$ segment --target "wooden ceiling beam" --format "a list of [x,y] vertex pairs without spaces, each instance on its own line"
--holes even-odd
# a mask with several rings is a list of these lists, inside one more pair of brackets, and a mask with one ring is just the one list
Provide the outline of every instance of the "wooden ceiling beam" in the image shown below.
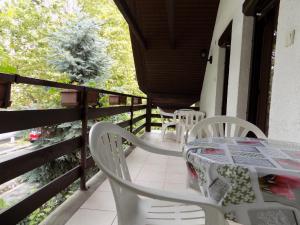
[[129,27],[131,31],[137,39],[140,44],[146,49],[147,49],[147,43],[145,38],[141,30],[138,25],[137,21],[134,19],[133,14],[132,14],[128,5],[125,0],[114,0],[114,1],[117,6],[119,10],[122,14],[128,24]]
[[166,5],[167,15],[168,23],[169,35],[170,45],[172,49],[175,49],[176,47],[175,29],[175,0],[166,0]]

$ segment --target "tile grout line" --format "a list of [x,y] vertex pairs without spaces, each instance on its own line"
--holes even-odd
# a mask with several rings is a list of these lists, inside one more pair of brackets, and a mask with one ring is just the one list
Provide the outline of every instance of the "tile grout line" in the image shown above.
[[98,209],[84,208],[80,208],[80,209],[94,211],[108,212],[115,212],[116,214],[116,210],[108,210]]

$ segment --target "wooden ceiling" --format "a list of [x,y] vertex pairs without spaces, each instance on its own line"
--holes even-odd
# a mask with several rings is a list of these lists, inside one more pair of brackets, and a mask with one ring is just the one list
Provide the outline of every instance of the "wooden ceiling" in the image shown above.
[[[170,106],[185,107],[194,103],[199,100],[207,62],[208,52],[210,46],[217,12],[219,3],[219,0],[114,0],[116,4],[124,16],[130,27],[132,43],[138,83],[142,91],[152,98],[154,104],[162,106]],[[206,51],[207,55],[203,57],[200,56]]]

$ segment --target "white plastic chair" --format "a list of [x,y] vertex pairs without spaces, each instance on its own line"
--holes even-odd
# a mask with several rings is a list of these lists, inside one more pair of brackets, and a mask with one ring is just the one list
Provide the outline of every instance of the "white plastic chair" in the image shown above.
[[[165,136],[165,132],[166,133],[168,127],[175,126],[176,126],[177,123],[175,114],[174,113],[170,113],[166,112],[159,107],[158,108],[161,117],[162,125],[161,132],[163,140]],[[170,120],[171,118],[171,122]]]
[[[177,152],[165,150],[154,147],[139,139],[127,131],[109,122],[101,122],[94,125],[91,130],[89,137],[91,153],[96,163],[103,172],[108,176],[113,192],[116,204],[119,225],[191,225],[199,224],[212,225],[228,225],[224,218],[222,209],[213,200],[197,195],[192,196],[188,195],[175,194],[161,190],[157,190],[145,187],[132,183],[122,147],[122,138],[124,138],[133,144],[153,153],[168,155],[178,156]],[[139,196],[148,197],[143,198]]]
[[194,126],[191,130],[188,139],[190,142],[196,138],[215,137],[246,137],[249,132],[251,132],[258,138],[267,139],[266,135],[255,125],[249,122],[236,117],[220,116],[214,116],[216,117],[207,118],[201,121]]
[[181,146],[186,143],[186,139],[188,136],[189,131],[193,128],[193,126],[205,118],[205,113],[200,111],[196,111],[190,110],[191,111],[183,110],[179,110],[175,112],[175,113],[178,119],[177,136],[177,142],[178,140],[181,144]]

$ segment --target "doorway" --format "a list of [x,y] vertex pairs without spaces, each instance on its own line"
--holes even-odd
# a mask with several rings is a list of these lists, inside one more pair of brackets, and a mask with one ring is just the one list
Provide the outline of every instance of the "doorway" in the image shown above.
[[228,114],[227,113],[227,103],[228,89],[229,69],[230,64],[231,46],[232,26],[232,21],[227,27],[221,36],[218,43],[220,47],[225,49],[224,71],[223,87],[222,100],[221,114],[224,115]]
[[261,10],[255,18],[254,41],[252,60],[252,69],[250,81],[250,88],[248,104],[248,121],[256,125],[267,135],[268,131],[270,106],[271,100],[272,80],[274,69],[275,50],[277,31],[277,25],[279,5],[278,1],[273,1],[274,5],[267,5],[268,7]]

